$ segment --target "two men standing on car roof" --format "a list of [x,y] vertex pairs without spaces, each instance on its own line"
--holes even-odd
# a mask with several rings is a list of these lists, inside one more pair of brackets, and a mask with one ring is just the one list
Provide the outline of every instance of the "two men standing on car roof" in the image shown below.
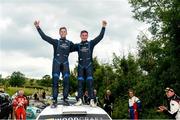
[[74,105],[80,105],[82,104],[83,86],[85,80],[86,80],[88,88],[89,97],[91,100],[90,99],[90,104],[92,107],[96,105],[94,104],[93,85],[93,71],[92,73],[93,68],[92,61],[93,63],[92,56],[94,47],[101,41],[103,37],[105,32],[105,28],[107,24],[107,22],[106,21],[102,21],[102,28],[100,33],[97,37],[92,40],[88,41],[88,32],[85,30],[81,31],[80,35],[81,41],[80,43],[76,44],[74,44],[70,41],[66,39],[67,31],[68,30],[64,27],[59,28],[60,39],[53,39],[50,37],[45,35],[39,26],[40,21],[35,21],[34,24],[38,31],[40,35],[44,40],[53,45],[54,51],[53,65],[52,74],[53,78],[52,82],[53,86],[52,85],[53,97],[53,102],[52,106],[54,109],[57,105],[58,87],[58,83],[59,77],[61,72],[63,76],[63,98],[65,105],[68,105],[67,96],[68,98],[69,86],[69,75],[70,77],[68,57],[70,52],[78,51],[78,102]]

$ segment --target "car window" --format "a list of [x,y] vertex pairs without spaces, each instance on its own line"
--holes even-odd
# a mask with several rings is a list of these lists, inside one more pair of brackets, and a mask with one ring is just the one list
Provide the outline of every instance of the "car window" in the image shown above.
[[41,119],[46,120],[51,120],[49,119],[54,120],[112,120],[107,116],[109,115],[103,114],[89,114],[79,115],[75,114],[77,115],[71,114],[69,115],[41,115],[38,120],[43,120]]

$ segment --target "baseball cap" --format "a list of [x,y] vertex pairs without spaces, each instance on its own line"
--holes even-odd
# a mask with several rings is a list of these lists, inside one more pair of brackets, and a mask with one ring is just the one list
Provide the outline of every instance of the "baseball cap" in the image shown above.
[[165,92],[172,91],[170,92],[174,92],[174,90],[172,88],[168,87],[166,87]]

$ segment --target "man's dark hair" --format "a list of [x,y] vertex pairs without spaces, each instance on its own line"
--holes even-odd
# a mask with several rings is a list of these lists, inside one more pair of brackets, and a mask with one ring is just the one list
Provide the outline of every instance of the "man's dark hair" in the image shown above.
[[67,28],[65,27],[60,27],[59,30],[60,32],[63,28],[64,29],[67,31]]
[[85,30],[82,30],[80,34],[84,33],[88,33],[87,34],[89,33]]

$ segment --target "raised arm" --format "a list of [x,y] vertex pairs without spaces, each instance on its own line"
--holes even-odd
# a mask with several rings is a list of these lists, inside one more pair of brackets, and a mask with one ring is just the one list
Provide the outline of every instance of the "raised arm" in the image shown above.
[[102,28],[100,33],[96,38],[91,41],[92,45],[94,45],[94,46],[99,42],[101,41],[103,37],[105,32],[105,28],[107,24],[107,22],[103,20],[102,23]]
[[44,33],[41,29],[39,25],[40,23],[40,21],[35,21],[34,24],[37,29],[37,30],[39,33],[42,39],[53,45],[57,44],[56,43],[56,40],[51,38],[51,37],[48,36],[44,34]]

